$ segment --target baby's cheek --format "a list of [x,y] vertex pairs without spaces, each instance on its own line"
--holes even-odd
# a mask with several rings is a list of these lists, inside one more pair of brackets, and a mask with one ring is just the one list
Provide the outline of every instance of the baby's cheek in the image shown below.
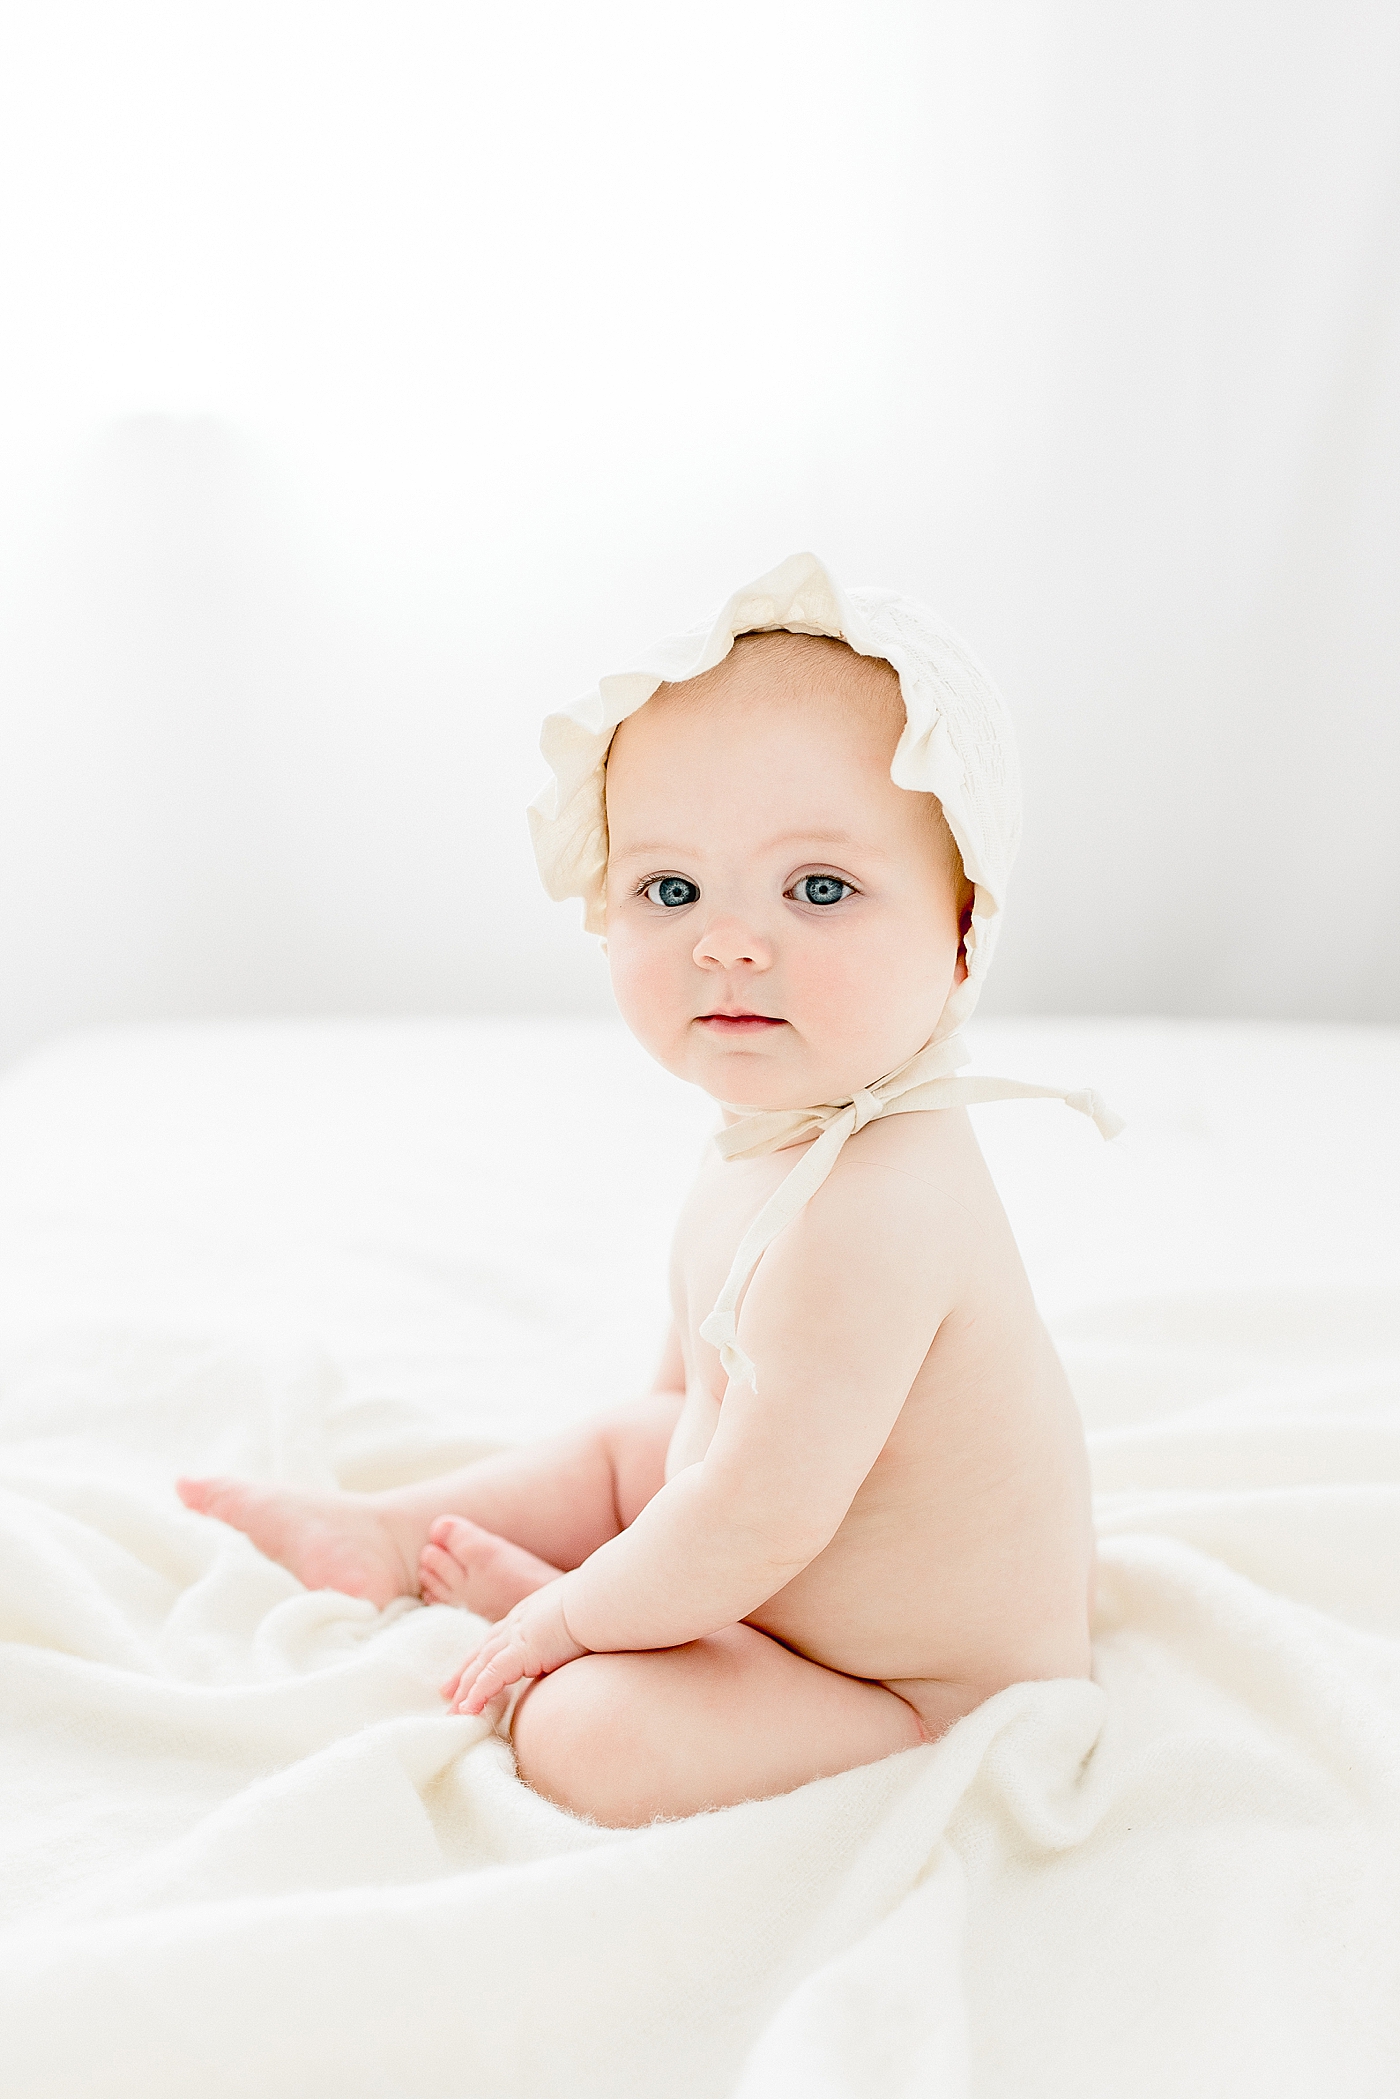
[[657,944],[636,939],[624,925],[610,925],[608,935],[608,960],[613,991],[620,1013],[630,1029],[649,1049],[660,1050],[675,1027],[682,1003],[674,959]]
[[844,948],[832,942],[795,958],[796,968],[789,964],[789,979],[807,1015],[840,1032],[867,1024],[889,997],[891,972],[884,958],[863,945]]
[[796,991],[810,1027],[826,1038],[835,1052],[873,1059],[878,1067],[897,1047],[901,1056],[908,1053],[903,1044],[911,1032],[925,1036],[933,1031],[946,994],[945,971],[940,974],[936,941],[929,940],[922,928],[881,929],[879,934],[858,943],[828,945],[825,951],[802,956]]

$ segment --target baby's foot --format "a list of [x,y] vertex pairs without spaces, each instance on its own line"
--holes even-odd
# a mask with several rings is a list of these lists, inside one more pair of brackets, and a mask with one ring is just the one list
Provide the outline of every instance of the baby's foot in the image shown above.
[[562,1571],[506,1539],[463,1518],[446,1514],[433,1522],[419,1562],[418,1576],[422,1595],[429,1602],[461,1606],[491,1620],[499,1620],[523,1598],[556,1579]]
[[264,1554],[283,1565],[309,1589],[331,1589],[370,1601],[381,1609],[399,1596],[417,1594],[416,1574],[405,1558],[385,1517],[359,1496],[339,1493],[310,1494],[229,1478],[178,1479],[176,1489],[187,1508],[216,1518],[245,1533]]

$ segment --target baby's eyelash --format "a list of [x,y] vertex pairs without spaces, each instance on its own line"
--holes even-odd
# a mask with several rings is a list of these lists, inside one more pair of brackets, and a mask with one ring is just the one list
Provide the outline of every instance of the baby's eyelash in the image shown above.
[[[847,877],[832,870],[816,869],[798,876],[783,892],[785,898],[806,904],[809,908],[829,909],[860,892],[857,885]],[[633,898],[644,898],[667,909],[681,908],[698,900],[701,888],[692,878],[674,873],[653,873],[636,880],[631,891]],[[822,893],[811,894],[812,888]],[[806,887],[809,893],[799,894]]]
[[[857,886],[846,877],[829,870],[817,869],[800,875],[784,893],[785,896],[814,908],[829,909],[842,902],[850,895],[858,894]],[[839,894],[804,895],[798,894],[810,885],[825,890],[836,890]]]
[[[700,887],[692,878],[673,873],[661,874],[654,873],[642,879],[633,891],[634,896],[646,898],[662,908],[669,909],[681,908],[699,899]],[[678,891],[688,891],[689,895],[673,893]]]

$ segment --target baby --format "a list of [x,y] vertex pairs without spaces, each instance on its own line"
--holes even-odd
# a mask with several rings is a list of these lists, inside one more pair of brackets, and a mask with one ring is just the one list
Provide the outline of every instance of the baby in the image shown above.
[[[305,1582],[386,1603],[412,1593],[497,1621],[445,1694],[452,1709],[508,1724],[522,1778],[550,1801],[609,1826],[632,1826],[778,1793],[933,1740],[992,1693],[1021,1679],[1087,1676],[1094,1544],[1081,1422],[962,1103],[1039,1089],[951,1076],[962,1057],[952,1033],[984,974],[1017,824],[1004,716],[977,669],[927,614],[885,594],[844,595],[812,557],[798,557],[732,600],[716,629],[670,646],[711,659],[696,675],[616,679],[553,727],[557,785],[535,825],[543,869],[555,892],[582,894],[605,935],[615,995],[626,1022],[654,1058],[722,1103],[725,1127],[680,1216],[672,1265],[673,1326],[651,1397],[576,1431],[392,1493],[314,1496],[219,1479],[180,1482],[185,1503],[237,1526]],[[967,868],[944,806],[975,850]]]

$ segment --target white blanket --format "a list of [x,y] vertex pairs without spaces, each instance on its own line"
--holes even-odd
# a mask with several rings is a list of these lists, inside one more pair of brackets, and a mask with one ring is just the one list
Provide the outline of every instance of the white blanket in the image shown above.
[[1100,1088],[1132,1121],[1118,1147],[1057,1106],[979,1109],[977,1122],[1091,1431],[1103,1546],[1094,1682],[1013,1687],[932,1746],[768,1802],[628,1834],[578,1824],[518,1786],[507,1749],[477,1722],[443,1717],[434,1687],[471,1635],[461,1613],[307,1593],[236,1535],[181,1510],[168,1484],[175,1471],[218,1468],[364,1487],[420,1476],[636,1391],[660,1348],[669,1221],[712,1117],[607,1026],[517,1022],[172,1029],[89,1035],[58,1046],[0,1082],[0,1741],[4,1746],[0,2086],[13,2096],[564,2099],[1190,2099],[1390,2098],[1400,2083],[1400,1144],[1400,1039],[1395,1032],[1118,1023],[983,1024],[973,1035],[981,1067]]

